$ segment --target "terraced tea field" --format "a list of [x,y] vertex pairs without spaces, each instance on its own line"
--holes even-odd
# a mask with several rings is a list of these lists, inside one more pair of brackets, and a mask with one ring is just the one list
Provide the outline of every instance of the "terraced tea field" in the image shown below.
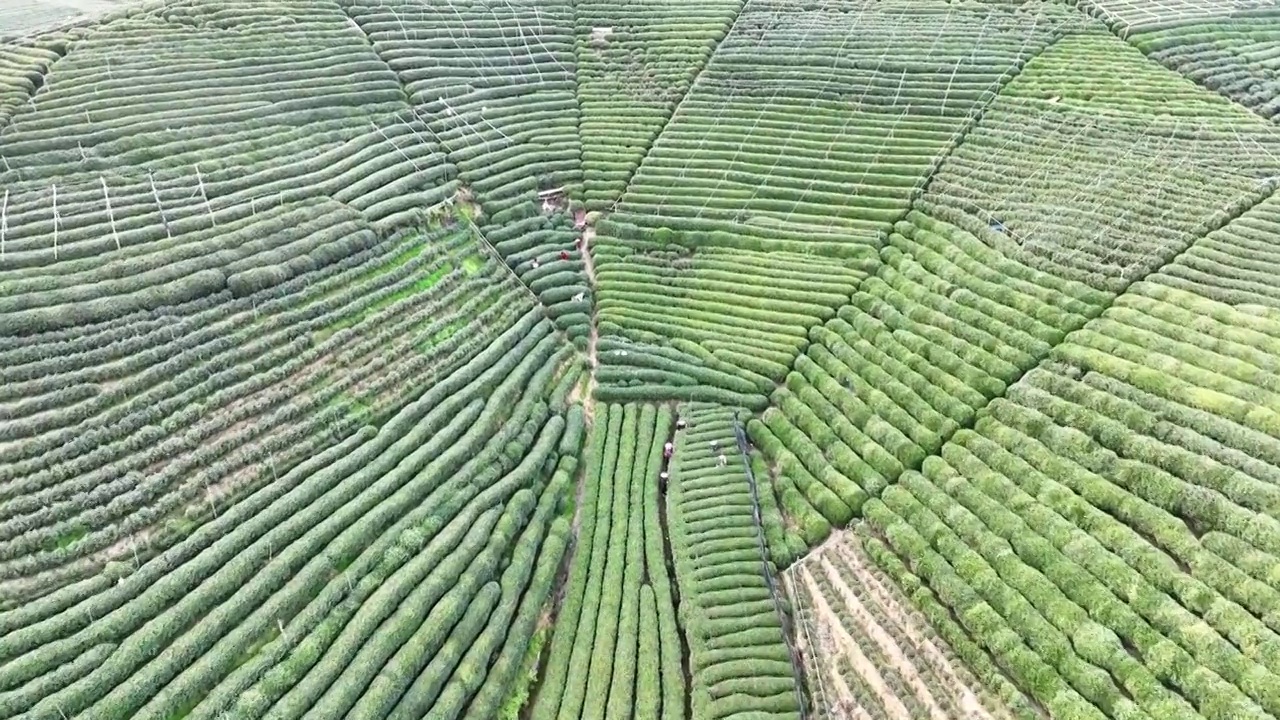
[[0,718],[637,720],[1280,719],[1280,132],[1275,77],[1280,7],[1270,0],[319,0],[161,0],[0,4]]

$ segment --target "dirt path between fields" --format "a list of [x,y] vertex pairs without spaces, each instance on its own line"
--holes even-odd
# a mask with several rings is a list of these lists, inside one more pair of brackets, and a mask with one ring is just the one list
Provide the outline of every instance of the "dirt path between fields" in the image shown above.
[[595,296],[598,287],[595,270],[594,261],[590,249],[590,245],[595,236],[595,230],[591,225],[587,225],[582,232],[581,254],[584,268],[588,279],[592,294],[592,309],[587,354],[589,380],[585,398],[583,398],[584,411],[589,423],[594,421],[594,398],[597,384],[596,375],[598,364],[597,346],[599,337],[597,304]]

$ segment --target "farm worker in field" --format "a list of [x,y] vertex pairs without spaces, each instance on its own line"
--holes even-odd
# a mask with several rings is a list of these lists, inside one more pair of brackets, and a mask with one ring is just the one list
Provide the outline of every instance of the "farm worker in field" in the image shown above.
[[573,302],[581,302],[584,298],[585,294],[584,292],[580,292],[573,297]]
[[711,440],[710,443],[711,450],[716,453],[719,449],[719,444],[717,440]]
[[539,261],[536,258],[532,260],[532,268],[537,269],[540,265]]
[[727,466],[727,458],[722,452],[718,457],[717,462],[717,466],[722,467]]
[[686,425],[684,418],[678,418],[676,422],[676,429],[680,430],[684,429]]
[[560,260],[564,261],[568,261],[570,259],[568,251],[562,250],[560,253]]
[[669,477],[669,473],[665,471],[661,472],[659,477],[660,481],[659,485],[661,490],[665,491]]
[[674,448],[673,443],[667,442],[664,446],[664,458],[670,459],[673,453]]

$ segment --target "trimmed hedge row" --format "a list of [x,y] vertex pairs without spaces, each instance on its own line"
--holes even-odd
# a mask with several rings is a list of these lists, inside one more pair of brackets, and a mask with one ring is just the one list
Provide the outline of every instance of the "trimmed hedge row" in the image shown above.
[[[619,210],[648,227],[724,234],[757,241],[793,238],[800,247],[817,240],[847,244],[877,244],[877,235],[905,211],[921,182],[981,101],[1024,61],[1051,40],[1068,13],[1037,5],[1021,17],[977,6],[958,11],[943,3],[878,3],[858,7],[852,17],[841,7],[801,7],[789,2],[766,2],[747,5],[630,183]],[[895,140],[905,136],[917,142],[899,145]]]
[[[1038,4],[1020,17],[978,6],[958,10],[943,3],[877,3],[856,8],[802,7],[785,1],[747,5],[627,185],[617,211],[599,225],[596,259],[600,289],[597,305],[601,331],[643,346],[671,345],[685,354],[714,356],[662,374],[612,371],[601,380],[606,392],[658,399],[686,398],[743,405],[743,401],[704,391],[694,379],[696,366],[729,365],[745,378],[781,382],[814,326],[827,321],[881,262],[878,251],[886,234],[908,209],[923,182],[983,102],[1025,61],[1069,25],[1070,12]],[[608,41],[597,41],[598,52],[608,56]],[[661,392],[657,385],[678,386],[678,392]]]
[[591,447],[586,457],[586,490],[583,497],[581,539],[571,563],[565,601],[556,620],[545,677],[531,707],[533,718],[602,718],[631,713],[639,704],[652,709],[652,717],[680,718],[684,717],[684,687],[680,641],[659,510],[658,474],[664,464],[663,449],[674,421],[671,409],[652,406],[607,404],[600,407]]
[[997,665],[1018,688],[1053,712],[1074,712],[1081,716],[1268,717],[1280,710],[1275,678],[1280,671],[1280,634],[1271,620],[1280,597],[1262,578],[1280,551],[1279,495],[1274,488],[1280,461],[1279,426],[1270,420],[1276,386],[1269,372],[1280,331],[1275,318],[1254,314],[1159,283],[1138,283],[1052,353],[1054,361],[1031,371],[991,404],[970,430],[960,430],[940,451],[863,507],[870,528],[902,561],[884,554],[876,561],[918,590],[915,597],[978,667]]
[[[1089,32],[1069,35],[1032,60],[992,104],[932,179],[921,208],[968,230],[1028,266],[1115,293],[1172,260],[1195,239],[1223,225],[1273,190],[1274,151],[1280,148],[1280,130],[1242,108],[1147,60],[1139,51],[1108,33]],[[1095,83],[1080,83],[1079,68],[1088,66],[1102,79]],[[1165,170],[1154,177],[1148,169],[1158,165]]]
[[1274,276],[1280,265],[1280,252],[1276,251],[1272,238],[1277,228],[1276,219],[1277,197],[1273,194],[1222,227],[1197,240],[1184,253],[1149,277],[1151,281],[1185,290],[1200,296],[1237,306],[1250,305],[1280,309],[1280,291],[1275,287]]
[[[483,212],[475,224],[527,285],[535,286],[541,273],[533,265],[554,266],[566,275],[535,291],[559,327],[585,344],[592,291],[575,246],[576,235],[563,200],[577,197],[582,177],[577,103],[574,95],[573,10],[569,3],[484,2],[459,6],[438,7],[344,2],[353,19],[372,41],[376,52],[399,76],[412,104],[430,119],[425,129],[450,160]],[[555,200],[544,202],[540,190],[554,194]],[[560,260],[560,252],[570,252],[570,260]],[[582,294],[580,304],[570,298]]]
[[[181,152],[216,153],[226,138],[255,133],[257,150],[272,153],[271,133],[336,122],[352,129],[367,125],[369,117],[405,110],[404,97],[393,74],[359,35],[351,32],[347,17],[337,6],[309,7],[286,3],[271,4],[233,3],[219,8],[195,4],[178,10],[144,9],[102,24],[73,42],[75,51],[58,61],[31,104],[14,113],[0,145],[7,160],[5,179],[54,179],[89,169],[94,172],[131,165],[136,173],[145,174],[144,167],[162,165]],[[118,53],[132,53],[144,45],[147,52],[122,63]],[[338,81],[337,76],[354,77],[358,82]],[[245,21],[233,19],[238,10]]]
[[721,718],[745,712],[778,717],[799,717],[795,680],[779,617],[766,582],[754,521],[749,485],[732,430],[731,411],[725,406],[691,403],[681,405],[678,411],[687,426],[675,432],[675,451],[669,484],[668,529],[680,595],[679,614],[688,647],[692,719]]
[[657,398],[694,399],[755,407],[761,403],[741,396],[766,392],[784,375],[805,340],[807,328],[833,316],[835,308],[844,302],[866,273],[845,265],[808,256],[776,253],[758,253],[707,248],[688,255],[675,248],[642,252],[628,250],[628,243],[606,235],[595,240],[599,301],[601,384],[603,392],[624,392],[626,387],[663,384],[673,389]]
[[[859,707],[871,717],[960,717],[987,713],[998,718],[1016,715],[999,699],[985,689],[945,642],[932,631],[926,618],[914,610],[893,582],[875,569],[857,536],[845,533],[809,556],[788,574],[798,622],[805,626],[800,636],[816,644],[815,638],[833,638],[804,652],[807,676],[815,688],[834,688],[841,681],[868,688],[856,696]],[[839,712],[835,691],[813,693],[820,710]],[[1017,717],[1027,720],[1036,716],[1025,697],[1019,696],[1014,704]]]
[[622,5],[603,2],[578,3],[575,7],[575,25],[577,94],[581,111],[583,174],[583,200],[587,210],[604,210],[621,197],[631,177],[652,144],[743,6],[741,0],[719,0],[694,6],[650,1]]
[[[210,508],[198,493],[211,483],[224,483],[270,453],[282,464],[330,436],[354,432],[365,420],[351,417],[341,406],[360,396],[370,412],[383,412],[405,402],[388,393],[398,385],[423,386],[412,374],[428,367],[447,372],[475,352],[499,328],[486,325],[519,311],[519,304],[495,303],[516,290],[479,278],[462,283],[463,270],[424,292],[411,292],[445,260],[434,253],[421,253],[401,264],[414,239],[390,243],[329,281],[312,287],[308,276],[280,287],[295,294],[276,316],[258,294],[239,309],[237,334],[226,334],[227,327],[191,325],[203,344],[177,342],[170,325],[150,335],[162,344],[152,356],[136,355],[130,360],[150,360],[151,364],[102,366],[125,374],[80,377],[96,384],[121,377],[117,394],[98,394],[54,412],[9,418],[4,430],[23,434],[56,428],[36,441],[15,445],[31,459],[14,458],[4,485],[10,498],[4,509],[5,556],[22,560],[5,564],[10,578],[36,577],[68,562],[54,577],[65,576],[81,558],[190,503]],[[62,391],[77,373],[47,375],[38,383],[15,383],[14,391],[49,393],[60,405],[77,398]],[[330,337],[303,350],[298,340],[348,320],[367,321],[354,335]],[[214,437],[239,421],[257,416],[264,419],[245,432],[208,447],[194,447],[195,438]],[[461,316],[463,311],[475,330],[424,345]],[[324,374],[315,360],[336,353],[349,358],[346,373]],[[398,362],[361,363],[357,360],[390,347],[401,348]],[[86,534],[68,547],[40,547],[70,533]],[[112,420],[89,434],[82,430],[104,409]],[[189,408],[203,401],[208,408],[233,408],[206,418]],[[270,472],[238,480],[247,490],[270,479]],[[157,473],[145,484],[134,474],[149,465]],[[378,292],[355,280],[390,285]],[[254,304],[266,312],[256,314],[266,325],[254,322]],[[268,373],[255,373],[255,364],[274,370]],[[94,503],[95,497],[114,498],[112,503]],[[112,405],[121,396],[130,401]]]
[[[536,383],[529,385],[529,380],[527,380],[527,375],[518,373],[504,380],[504,387],[510,388],[506,392],[518,391],[516,390],[526,386],[534,388],[545,387],[538,383]],[[316,575],[316,579],[322,582],[329,582],[331,588],[333,583],[332,576],[332,570],[325,570],[325,569],[332,557],[342,556],[343,550],[335,550],[335,555],[329,558],[330,560],[325,560],[319,565],[315,565],[315,569],[319,575]],[[546,349],[539,354],[529,355],[524,364],[525,368],[534,369],[544,359],[548,359],[548,352],[553,349],[553,345],[548,345],[549,340],[539,344]],[[509,400],[494,400],[496,409],[489,414],[492,419],[488,420],[490,427],[494,427],[494,423],[501,421],[500,416],[509,413]],[[237,626],[237,634],[233,634],[232,637],[239,637],[243,638],[241,642],[248,642],[253,636],[250,626],[239,624]],[[303,528],[307,527],[305,518],[296,511],[296,507],[289,505],[284,505],[285,509],[289,507],[293,507],[291,523],[296,527]],[[128,616],[131,616],[133,623],[136,623],[138,611],[137,610],[140,605],[137,605],[137,601],[135,601],[126,605],[120,606],[120,611],[127,612]],[[209,621],[206,617],[206,623],[202,624],[202,628],[207,628],[203,634],[202,632],[202,637],[209,638],[201,642],[211,642],[216,636],[210,634],[216,632],[214,626],[209,625]],[[205,594],[199,593],[192,593],[187,595],[187,602],[201,602],[206,597]],[[463,446],[455,450],[451,450],[452,454],[459,454],[456,456],[465,457],[469,457],[474,454],[474,450],[469,452]],[[43,643],[38,652],[46,653],[52,650],[58,643]],[[530,398],[525,402],[535,402],[537,397],[535,389],[525,389],[526,396]],[[352,538],[355,539],[355,538],[367,536],[367,533],[357,532],[358,527],[353,527],[348,529],[348,533],[352,533]],[[422,457],[431,456],[431,447],[424,447],[417,451],[417,456]],[[270,621],[270,607],[265,607],[260,611],[264,615],[264,619]],[[171,578],[176,582],[183,578],[183,574],[175,574],[171,573],[165,577]],[[174,697],[169,694],[165,694],[164,698],[172,698],[172,700],[166,700],[165,703],[179,702],[179,697]],[[507,445],[507,441],[494,441],[498,443],[493,447],[497,448],[501,448]],[[447,406],[443,406],[438,409],[447,416],[449,410]],[[379,473],[375,466],[371,466],[366,470],[370,473]],[[269,575],[260,575],[256,575],[264,582],[268,582]],[[329,520],[342,526],[342,521],[336,516],[333,520]],[[94,624],[89,626],[91,629],[101,625],[101,619]],[[17,667],[23,667],[25,664],[13,664],[9,666],[17,670]],[[479,378],[481,388],[485,387],[486,380]],[[45,700],[48,702],[55,702],[54,698],[59,696],[51,696]],[[356,505],[348,505],[349,510],[356,511],[357,507]],[[403,470],[411,470],[413,465],[403,466]],[[209,601],[216,602],[216,596],[209,597]],[[222,657],[234,657],[234,650],[228,655]],[[170,688],[174,688],[174,685],[171,684],[166,687],[167,692]],[[196,673],[195,666],[193,669],[188,671],[190,673]],[[269,543],[268,546],[264,546],[264,551],[268,550],[271,543]],[[243,608],[243,610],[248,610],[248,606],[238,606]],[[481,455],[481,466],[483,466],[483,459],[484,455]],[[285,556],[280,557],[280,561],[284,562]],[[68,638],[68,642],[77,642],[72,639]],[[489,375],[493,374],[494,370],[489,370]],[[81,694],[73,697],[86,697]],[[342,583],[343,587],[347,587],[346,583]],[[128,707],[128,705],[120,705],[120,707]],[[294,578],[293,583],[299,582]],[[430,397],[426,397],[426,400],[430,401]],[[464,415],[459,419],[465,419],[465,415]],[[515,427],[520,427],[520,424],[516,424]],[[477,439],[485,437],[480,435]],[[279,547],[279,544],[275,544],[275,547]],[[296,634],[290,636],[296,638]],[[211,662],[212,656],[208,656]],[[485,482],[486,486],[491,483]],[[122,696],[122,703],[125,703]],[[544,384],[548,380],[543,380]],[[202,667],[202,665],[197,665],[197,667]],[[508,448],[507,452],[512,451]],[[111,701],[114,707],[114,701]],[[411,438],[409,442],[413,442]],[[388,480],[388,482],[392,482],[392,480]],[[371,521],[379,521],[375,519]],[[382,556],[380,552],[378,556]],[[156,670],[160,670],[158,666]],[[164,678],[162,674],[160,678]],[[456,496],[459,497],[466,497],[464,496]]]
[[884,263],[831,319],[809,331],[810,344],[772,397],[772,407],[747,425],[752,438],[771,462],[776,495],[804,544],[817,545],[835,527],[847,526],[870,497],[875,497],[906,470],[916,469],[960,428],[969,426],[987,403],[1052,352],[1069,332],[1082,326],[1111,300],[1107,293],[1027,267],[992,248],[964,229],[914,210],[894,227],[881,254]]
[[1273,119],[1278,111],[1276,75],[1268,64],[1254,59],[1256,52],[1265,52],[1278,36],[1280,20],[1273,8],[1260,7],[1250,11],[1231,8],[1230,12],[1211,13],[1217,17],[1199,15],[1207,8],[1197,3],[1196,13],[1180,13],[1176,20],[1161,17],[1161,27],[1137,26],[1128,31],[1128,39],[1149,57],[1269,119]]

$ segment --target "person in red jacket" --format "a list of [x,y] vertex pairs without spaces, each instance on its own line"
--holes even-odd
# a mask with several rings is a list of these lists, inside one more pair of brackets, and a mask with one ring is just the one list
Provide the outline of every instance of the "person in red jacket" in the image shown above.
[[570,258],[568,251],[562,250],[560,253],[560,260],[564,261],[568,261]]

